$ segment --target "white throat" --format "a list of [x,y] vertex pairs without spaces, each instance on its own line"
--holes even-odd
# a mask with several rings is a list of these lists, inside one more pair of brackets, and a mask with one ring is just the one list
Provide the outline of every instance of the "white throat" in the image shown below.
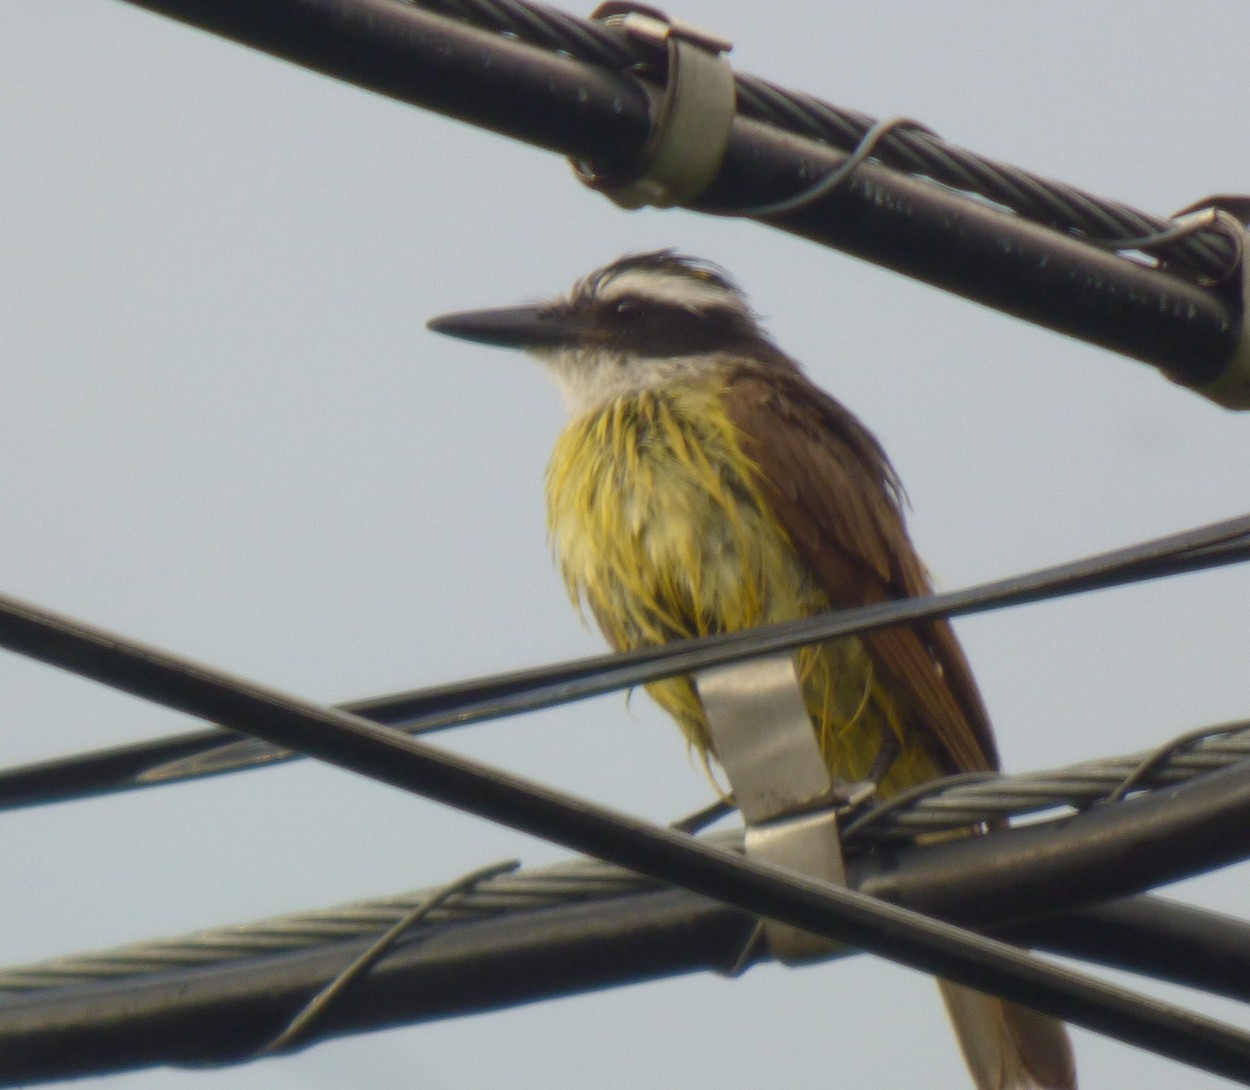
[[722,356],[706,354],[670,357],[642,357],[575,349],[556,349],[533,352],[555,380],[571,418],[575,418],[598,410],[622,397],[632,397],[644,392],[691,380],[716,368],[717,364],[726,362]]

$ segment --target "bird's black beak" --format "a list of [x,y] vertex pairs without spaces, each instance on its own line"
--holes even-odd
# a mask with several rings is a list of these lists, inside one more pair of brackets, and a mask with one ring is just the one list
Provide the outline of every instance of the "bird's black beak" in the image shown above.
[[581,329],[576,317],[566,308],[551,304],[536,304],[454,313],[431,318],[426,327],[435,332],[487,345],[514,348],[548,348],[574,344],[579,340]]

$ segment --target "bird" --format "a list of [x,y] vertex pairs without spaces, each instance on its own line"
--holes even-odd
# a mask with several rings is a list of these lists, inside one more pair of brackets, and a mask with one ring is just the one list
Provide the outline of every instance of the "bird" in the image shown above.
[[[577,281],[568,294],[536,303],[442,315],[426,323],[435,332],[493,346],[521,349],[538,360],[554,379],[569,412],[555,447],[546,473],[547,531],[573,603],[591,614],[612,648],[623,651],[932,593],[931,582],[906,530],[904,488],[879,441],[849,410],[819,387],[773,342],[735,280],[716,264],[668,249],[624,255]],[[846,782],[872,781],[881,799],[946,774],[997,770],[998,756],[987,712],[965,655],[945,619],[817,644],[795,652],[796,671],[820,749],[833,777]],[[941,979],[938,983],[977,1090],[1075,1090],[1072,1049],[1062,1022]],[[646,686],[705,761],[716,755],[694,681],[678,676]]]

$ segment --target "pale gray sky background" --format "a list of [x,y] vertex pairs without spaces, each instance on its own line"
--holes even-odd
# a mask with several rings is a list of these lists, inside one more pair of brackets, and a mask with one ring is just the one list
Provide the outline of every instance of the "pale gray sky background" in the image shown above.
[[[878,432],[910,489],[916,543],[946,589],[1067,559],[1250,510],[1247,418],[1223,412],[1139,366],[762,227],[673,212],[624,213],[577,185],[557,158],[359,91],[111,0],[5,4],[0,37],[0,337],[6,372],[0,407],[0,589],[307,696],[334,701],[591,653],[602,644],[570,611],[545,545],[540,482],[563,411],[543,376],[523,358],[434,337],[422,325],[433,313],[546,296],[623,251],[674,245],[726,265],[746,287],[778,340]],[[911,115],[957,143],[1157,213],[1250,185],[1243,80],[1250,16],[1242,3],[793,3],[687,0],[671,12],[733,38],[737,67],[876,116]],[[437,883],[481,863],[518,853],[530,865],[562,858],[561,851],[334,770],[309,764],[99,801],[0,815],[0,963],[11,963]],[[218,1072],[149,1071],[112,1078],[114,1090],[401,1086],[464,1090],[488,1085],[725,1088],[762,1085],[962,1088],[968,1085],[930,982],[867,957],[805,970],[757,968],[738,981],[693,977],[319,1046],[301,1055]],[[959,622],[1011,769],[1037,768],[1149,747],[1186,728],[1250,714],[1244,627],[1250,571],[1237,569]],[[459,750],[659,821],[704,803],[709,790],[672,727],[645,700],[614,698],[445,738]],[[6,765],[185,729],[187,720],[5,654],[0,762]],[[1221,1081],[1077,1031],[1083,1087],[1213,1087]],[[1184,887],[1193,901],[1244,915],[1250,876],[1244,867]],[[1243,1010],[1185,995],[1202,1009],[1245,1021]]]

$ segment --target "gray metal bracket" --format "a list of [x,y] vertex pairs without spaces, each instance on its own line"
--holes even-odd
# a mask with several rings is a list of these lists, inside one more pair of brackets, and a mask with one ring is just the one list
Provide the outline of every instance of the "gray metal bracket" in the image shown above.
[[[792,657],[787,654],[702,671],[696,681],[717,758],[725,772],[746,825],[745,848],[748,856],[838,885],[847,885],[835,810],[839,796],[820,750]],[[824,938],[766,920],[763,929],[772,954],[785,963],[798,963],[832,955],[841,949]]]
[[[1212,198],[1212,203],[1206,207],[1177,217],[1178,223],[1189,224],[1195,221],[1197,226],[1205,226],[1210,223],[1217,224],[1235,240],[1238,252],[1238,259],[1234,275],[1237,279],[1241,304],[1241,328],[1238,346],[1225,368],[1215,380],[1203,386],[1193,387],[1198,393],[1223,407],[1238,410],[1250,409],[1250,321],[1250,265],[1247,261],[1247,227],[1243,220],[1250,212],[1246,199]],[[1239,210],[1237,216],[1220,206],[1222,201],[1227,201]]]
[[736,110],[736,89],[733,71],[724,55],[732,49],[732,42],[669,17],[656,9],[629,3],[604,3],[591,17],[619,30],[638,43],[665,56],[666,81],[658,100],[653,94],[653,131],[642,153],[640,170],[634,178],[620,179],[597,174],[584,163],[572,162],[575,171],[584,184],[603,192],[617,204],[630,210],[648,206],[665,208],[689,203],[711,183],[724,159]]

